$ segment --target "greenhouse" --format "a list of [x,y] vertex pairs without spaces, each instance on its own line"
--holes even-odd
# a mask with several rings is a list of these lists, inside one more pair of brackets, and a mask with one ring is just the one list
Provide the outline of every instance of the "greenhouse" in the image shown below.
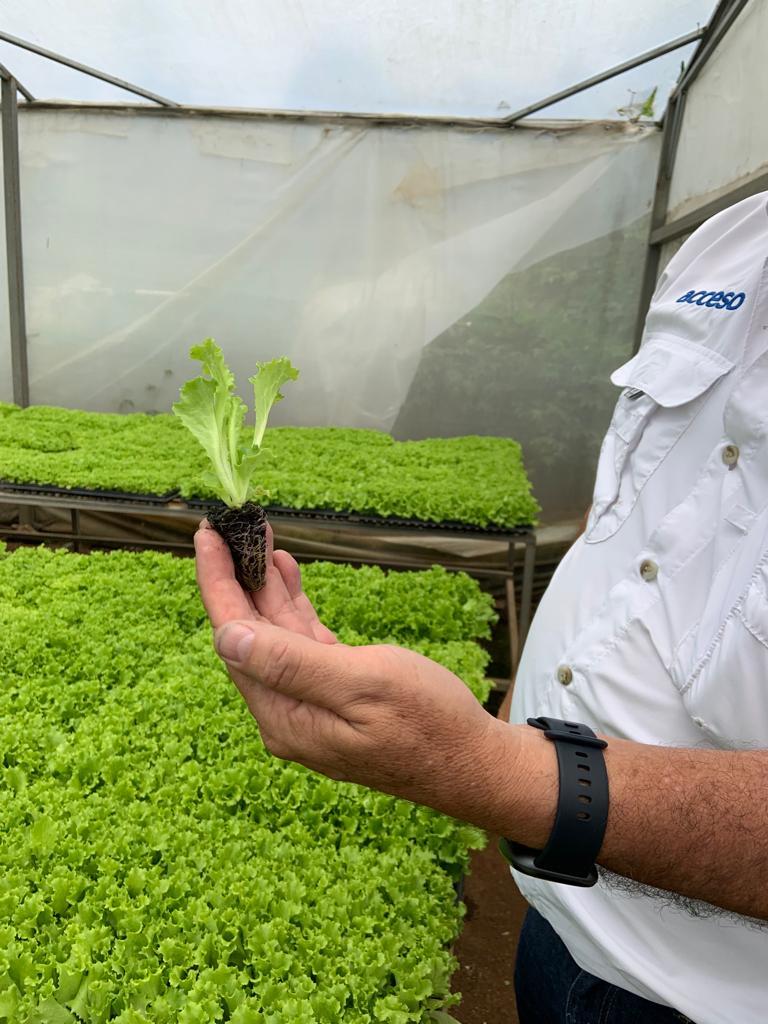
[[767,195],[767,0],[646,0],[645,4],[513,3],[182,2],[37,5],[8,0],[0,24],[3,195],[0,258],[0,831],[0,1024],[125,1024],[620,1024],[625,1021],[755,1024],[764,1020],[767,903],[754,880],[768,864],[768,818],[762,804],[768,745],[768,507],[762,377],[768,374]]

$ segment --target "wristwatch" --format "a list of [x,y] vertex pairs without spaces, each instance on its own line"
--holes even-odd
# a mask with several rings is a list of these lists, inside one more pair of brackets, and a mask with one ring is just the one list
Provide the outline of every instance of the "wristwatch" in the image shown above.
[[595,861],[601,847],[606,827],[609,803],[608,780],[603,751],[607,744],[586,725],[547,717],[527,718],[527,724],[543,731],[545,736],[555,744],[559,771],[559,794],[555,821],[547,843],[542,851],[503,838],[500,842],[501,853],[518,871],[538,878],[566,884],[587,887],[595,885],[598,877]]

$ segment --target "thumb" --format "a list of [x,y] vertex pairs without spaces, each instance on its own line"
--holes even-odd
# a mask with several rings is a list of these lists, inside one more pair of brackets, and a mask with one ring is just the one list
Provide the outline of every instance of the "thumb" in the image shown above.
[[345,705],[371,694],[379,686],[375,660],[364,656],[365,648],[356,649],[342,644],[330,645],[263,621],[234,620],[215,630],[214,641],[217,653],[239,676],[247,678],[281,694],[340,712]]
[[222,659],[234,665],[238,665],[247,659],[252,648],[254,639],[253,623],[246,621],[230,621],[214,631],[214,643],[217,652]]

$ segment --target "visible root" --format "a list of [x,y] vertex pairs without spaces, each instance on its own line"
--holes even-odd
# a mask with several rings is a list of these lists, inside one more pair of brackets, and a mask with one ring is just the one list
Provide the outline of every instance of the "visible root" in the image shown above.
[[264,508],[253,502],[249,502],[239,508],[224,508],[208,513],[207,518],[209,523],[224,539],[228,545],[234,562],[236,578],[244,589],[251,592],[260,591],[266,580],[267,556],[267,518]]

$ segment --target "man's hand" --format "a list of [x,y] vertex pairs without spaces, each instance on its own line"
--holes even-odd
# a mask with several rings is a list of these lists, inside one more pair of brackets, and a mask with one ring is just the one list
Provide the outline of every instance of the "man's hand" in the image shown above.
[[[236,582],[228,549],[215,531],[203,528],[196,536],[198,580],[205,605],[214,626],[216,647],[257,721],[267,748],[278,757],[294,760],[334,778],[358,783],[424,804],[539,850],[549,838],[557,804],[558,770],[554,747],[539,730],[498,721],[487,714],[458,679],[440,666],[412,652],[390,646],[349,647],[339,643],[321,623],[302,589],[298,565],[284,552],[274,552],[264,590],[247,596]],[[754,882],[765,877],[768,866],[768,805],[764,799],[768,767],[768,751],[730,751],[664,748],[611,738],[605,753],[610,789],[610,810],[599,863],[620,875],[741,913],[768,920],[768,887]]]
[[215,646],[257,722],[267,749],[277,757],[293,760],[336,779],[355,782],[425,804],[485,827],[492,827],[495,815],[492,804],[514,779],[515,731],[487,714],[462,682],[445,668],[416,653],[392,646],[351,647],[340,643],[321,623],[302,589],[299,567],[288,553],[276,550],[269,560],[266,585],[260,592],[247,595],[236,582],[229,550],[216,531],[204,527],[196,534],[197,572],[202,599],[215,629]]

